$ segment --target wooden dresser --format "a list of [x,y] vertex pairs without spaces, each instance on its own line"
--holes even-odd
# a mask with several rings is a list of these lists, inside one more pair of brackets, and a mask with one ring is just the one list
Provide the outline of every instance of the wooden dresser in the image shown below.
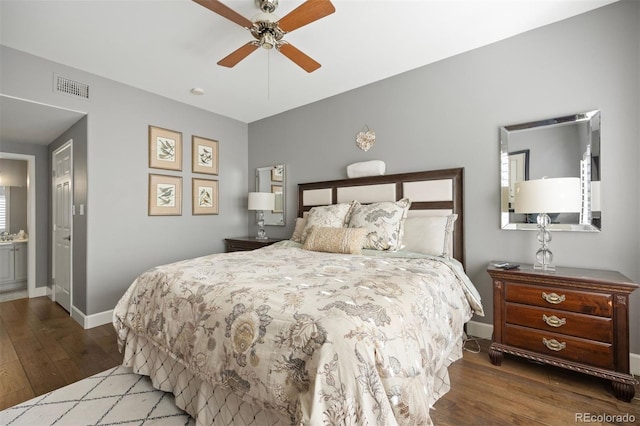
[[240,237],[236,238],[225,238],[225,252],[248,251],[264,247],[278,242],[283,240],[270,238],[266,239],[257,239],[254,237]]
[[505,270],[494,267],[492,262],[487,270],[493,280],[494,294],[493,338],[489,353],[492,364],[501,365],[503,352],[610,380],[617,399],[629,402],[634,397],[636,380],[629,372],[629,345],[628,308],[629,294],[639,286],[618,272],[600,270],[558,267],[555,271],[534,270],[532,265],[521,265],[519,269]]

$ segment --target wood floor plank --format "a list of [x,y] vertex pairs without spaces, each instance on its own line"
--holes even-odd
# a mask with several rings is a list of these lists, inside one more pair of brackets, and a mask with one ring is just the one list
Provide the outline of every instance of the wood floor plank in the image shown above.
[[31,398],[35,396],[29,382],[19,361],[17,360],[0,365],[0,410],[7,408]]
[[46,348],[45,349],[34,335],[32,337],[15,342],[14,346],[18,355],[21,364],[35,394],[40,395],[68,384],[64,379],[64,375],[59,371],[55,364],[49,357]]
[[18,358],[10,338],[2,321],[0,321],[0,365],[10,362],[19,360]]

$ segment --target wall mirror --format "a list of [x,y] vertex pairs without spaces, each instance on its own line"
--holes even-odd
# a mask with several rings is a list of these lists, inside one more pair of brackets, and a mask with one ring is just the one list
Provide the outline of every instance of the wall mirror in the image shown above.
[[601,228],[600,186],[601,182],[601,164],[600,111],[596,110],[567,116],[500,127],[501,218],[501,229],[520,230],[537,230],[536,215],[515,213],[513,207],[514,183],[521,180],[563,177],[579,177],[581,181],[582,206],[580,213],[549,214],[552,220],[549,230],[598,232]]
[[256,169],[256,191],[261,192],[270,192],[275,194],[275,205],[274,210],[264,212],[265,225],[285,226],[285,166],[282,164],[272,166],[260,167]]

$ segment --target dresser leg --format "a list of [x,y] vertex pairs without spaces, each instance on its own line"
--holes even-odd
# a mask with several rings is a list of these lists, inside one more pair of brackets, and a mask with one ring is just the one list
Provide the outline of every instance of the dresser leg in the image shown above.
[[500,366],[503,360],[503,354],[502,352],[497,350],[492,347],[490,347],[489,352],[489,356],[492,364],[495,365]]
[[635,387],[631,384],[614,381],[611,382],[615,396],[619,399],[626,402],[631,402],[635,394]]

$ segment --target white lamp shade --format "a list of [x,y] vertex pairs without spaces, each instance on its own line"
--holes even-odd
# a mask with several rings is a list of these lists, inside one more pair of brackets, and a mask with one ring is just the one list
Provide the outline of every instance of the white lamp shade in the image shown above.
[[581,190],[580,179],[576,177],[570,177],[568,178],[551,178],[521,181],[515,183],[515,213],[559,213],[580,212],[581,208]]
[[248,195],[248,210],[273,210],[275,205],[275,194],[271,193],[259,192],[250,192]]

